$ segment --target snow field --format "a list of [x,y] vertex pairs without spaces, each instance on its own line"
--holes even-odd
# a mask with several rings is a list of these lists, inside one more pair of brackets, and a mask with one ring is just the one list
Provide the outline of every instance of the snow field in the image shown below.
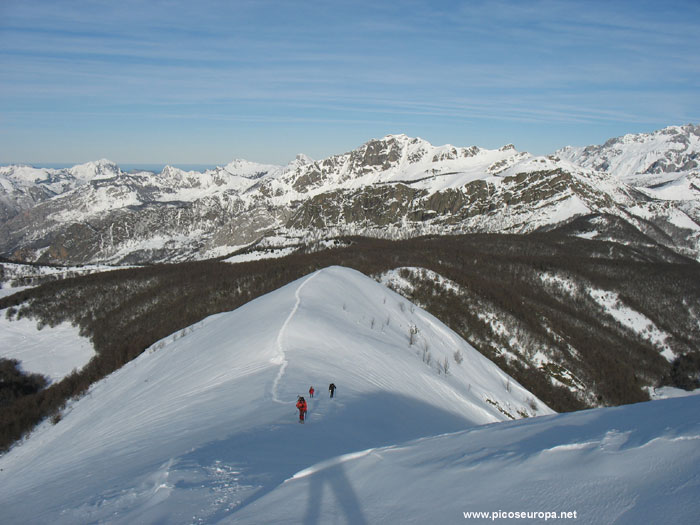
[[6,310],[0,310],[0,357],[8,359],[14,359],[20,362],[20,367],[24,372],[42,374],[51,382],[58,382],[75,369],[79,370],[89,362],[95,354],[91,341],[84,337],[80,336],[78,328],[65,323],[52,328],[47,326],[39,331],[36,321],[25,318],[11,321],[6,318]]
[[[695,415],[700,407],[700,396],[690,397],[487,425],[458,432],[426,438],[394,446],[376,448],[335,458],[301,471],[273,491],[234,515],[234,523],[465,523],[464,512],[576,512],[576,524],[696,523],[699,509],[700,423]],[[478,523],[492,522],[493,517],[469,520]]]

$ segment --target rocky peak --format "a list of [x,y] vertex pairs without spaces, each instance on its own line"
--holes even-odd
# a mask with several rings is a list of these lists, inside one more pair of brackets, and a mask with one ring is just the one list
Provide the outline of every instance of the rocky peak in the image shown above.
[[385,170],[401,159],[404,144],[402,140],[403,136],[388,136],[381,139],[375,139],[371,140],[358,149],[351,153],[351,161],[353,165],[357,167],[380,168]]

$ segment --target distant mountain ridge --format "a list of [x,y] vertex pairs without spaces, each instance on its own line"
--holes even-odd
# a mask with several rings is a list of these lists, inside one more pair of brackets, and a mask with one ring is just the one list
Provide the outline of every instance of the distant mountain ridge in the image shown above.
[[654,174],[697,170],[700,166],[700,126],[690,124],[683,126],[672,126],[647,134],[629,134],[608,140],[602,146],[566,147],[555,153],[581,166],[613,174],[617,177],[623,178],[639,174]]
[[[16,260],[79,264],[102,262],[116,264],[183,261],[221,256],[265,238],[268,244],[290,243],[344,234],[361,234],[394,238],[425,234],[475,232],[522,233],[559,226],[581,216],[599,216],[601,221],[623,220],[647,238],[646,243],[657,243],[698,260],[700,256],[700,176],[697,172],[700,152],[700,126],[688,125],[669,127],[650,134],[626,135],[597,146],[563,148],[550,156],[533,156],[510,145],[494,150],[472,147],[435,146],[422,139],[399,134],[371,140],[354,150],[317,161],[300,154],[286,166],[261,164],[238,159],[226,165],[202,172],[185,171],[167,165],[160,173],[126,173],[111,161],[102,160],[60,170],[10,166],[0,168],[0,255]],[[602,232],[586,231],[571,234],[598,235]]]

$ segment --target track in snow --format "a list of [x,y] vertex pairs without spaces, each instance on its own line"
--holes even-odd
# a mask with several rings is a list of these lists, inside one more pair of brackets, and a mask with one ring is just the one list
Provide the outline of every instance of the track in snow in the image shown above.
[[319,270],[308,277],[297,289],[295,293],[296,302],[290,313],[284,322],[278,334],[276,343],[278,354],[270,362],[280,365],[280,369],[274,380],[272,387],[272,398],[275,402],[287,405],[290,402],[282,400],[278,397],[278,390],[279,384],[285,373],[288,364],[282,342],[284,334],[290,322],[299,308],[301,301],[301,292],[305,285],[309,282],[323,270]]

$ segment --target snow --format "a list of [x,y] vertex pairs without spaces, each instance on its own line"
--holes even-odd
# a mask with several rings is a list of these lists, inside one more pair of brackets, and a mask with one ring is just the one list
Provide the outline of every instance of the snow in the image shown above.
[[[689,200],[697,200],[700,195],[700,193],[686,173],[670,173],[665,175],[661,182],[643,185],[632,177],[628,177],[626,181],[631,185],[638,187],[651,197],[662,200],[680,201]],[[649,179],[643,179],[644,182]]]
[[[432,193],[450,188],[459,188],[475,180],[499,181],[492,166],[509,166],[530,155],[517,152],[512,148],[489,150],[476,147],[458,148],[451,145],[434,146],[425,140],[402,135],[388,135],[379,140],[374,139],[350,153],[336,155],[322,161],[313,162],[308,159],[304,162],[295,161],[272,177],[270,183],[271,193],[276,196],[271,199],[277,204],[287,204],[296,200],[305,199],[329,191],[360,189],[371,185],[403,183]],[[394,149],[399,159],[380,166],[356,166],[357,158],[365,153],[368,148],[377,145]],[[300,192],[295,186],[299,174],[296,167],[314,165],[318,172],[323,173],[324,179],[322,184],[306,187]]]
[[[4,297],[38,285],[42,282],[52,278],[59,279],[63,279],[76,276],[109,271],[117,268],[113,266],[90,264],[92,265],[70,266],[48,266],[44,265],[3,262],[2,266],[4,274],[0,284],[0,297]],[[118,268],[127,268],[130,266],[121,266]]]
[[108,178],[116,177],[122,173],[119,167],[112,161],[105,159],[101,159],[97,161],[93,161],[74,166],[67,170],[75,179],[82,183],[85,183],[95,179]]
[[670,362],[676,358],[676,354],[672,351],[668,342],[670,338],[668,334],[659,329],[656,324],[644,315],[630,308],[622,303],[618,295],[614,292],[593,288],[588,291],[592,298],[602,306],[608,314],[612,316],[619,323],[648,340],[656,347],[661,349],[661,355]]
[[298,248],[294,247],[287,247],[285,248],[261,250],[257,250],[246,253],[235,255],[223,260],[223,262],[234,263],[246,262],[251,261],[274,258],[280,258],[291,254]]
[[[353,270],[333,266],[299,279],[232,312],[218,314],[161,341],[90,389],[86,396],[69,404],[57,425],[46,421],[30,437],[0,458],[0,518],[7,523],[443,523],[462,522],[467,511],[575,511],[581,523],[693,522],[700,508],[698,500],[700,456],[697,396],[617,408],[556,415],[438,320],[385,287]],[[293,403],[314,384],[318,396],[309,399],[308,423],[299,425]],[[465,358],[461,364],[451,361],[447,375],[437,365],[457,351]],[[331,401],[324,386],[333,381],[339,388]]]
[[669,210],[668,217],[669,222],[675,226],[681,228],[696,231],[696,232],[700,231],[700,226],[697,222],[690,218],[687,214],[680,210],[674,209]]
[[[589,287],[585,291],[605,312],[621,325],[637,334],[648,341],[660,350],[661,355],[670,362],[676,358],[676,354],[672,350],[669,343],[671,336],[656,326],[653,321],[641,313],[624,304],[617,293],[599,288]],[[562,276],[545,272],[541,274],[540,278],[544,284],[552,286],[574,298],[580,293],[579,286],[572,280]]]
[[400,267],[385,272],[379,276],[379,282],[392,289],[399,291],[405,290],[412,291],[414,287],[413,283],[406,279],[399,274],[403,271],[408,271],[413,278],[418,277],[422,280],[427,280],[432,282],[447,291],[457,294],[463,293],[461,286],[449,279],[429,269],[418,267]]
[[[146,205],[176,204],[189,212],[182,225],[179,219],[165,225],[167,234],[189,230],[216,230],[216,234],[201,249],[201,231],[190,231],[187,236],[174,237],[161,257],[170,261],[226,255],[226,246],[251,242],[250,235],[211,221],[211,217],[259,216],[254,235],[258,237],[275,230],[284,235],[297,234],[284,224],[286,216],[317,195],[337,193],[351,200],[353,194],[374,186],[407,185],[425,198],[442,191],[461,191],[473,181],[483,181],[496,199],[505,198],[512,189],[524,190],[526,184],[515,184],[512,177],[539,172],[566,172],[575,183],[557,194],[533,204],[508,204],[490,212],[468,217],[453,225],[441,224],[442,216],[425,222],[405,221],[400,227],[344,222],[345,217],[321,230],[341,235],[412,236],[431,233],[431,228],[440,234],[474,231],[482,232],[523,233],[567,221],[576,216],[592,213],[609,213],[627,218],[627,209],[639,202],[640,191],[652,198],[652,202],[633,209],[674,230],[674,225],[690,231],[685,235],[694,235],[700,230],[695,213],[688,212],[699,196],[697,172],[637,175],[629,166],[664,160],[659,155],[692,156],[698,137],[688,134],[688,151],[679,149],[679,138],[693,131],[684,127],[666,129],[649,136],[627,136],[599,148],[566,148],[555,155],[536,157],[508,146],[493,150],[476,147],[435,146],[422,139],[398,134],[372,140],[350,152],[315,161],[301,153],[285,167],[236,159],[224,166],[200,172],[166,166],[161,173],[124,173],[116,164],[104,159],[61,170],[39,169],[18,166],[0,167],[0,182],[16,210],[31,208],[47,200],[48,219],[56,222],[46,227],[59,230],[67,224],[89,222],[90,218]],[[109,252],[117,250],[124,259],[148,248],[126,242],[119,246],[103,245],[92,261],[118,261]],[[601,171],[604,159],[623,156],[620,170],[613,173]],[[657,213],[641,209],[661,202],[668,202],[670,207],[657,209]],[[319,234],[312,227],[298,235]],[[682,203],[685,212],[673,209]],[[41,190],[32,196],[28,190]]]
[[0,168],[0,181],[6,190],[10,192],[13,183],[20,187],[30,187],[42,181],[46,181],[54,170],[41,169],[28,166],[5,166]]
[[[268,491],[306,467],[343,454],[525,415],[548,414],[552,411],[436,319],[393,292],[353,270],[333,266],[301,279],[232,312],[215,315],[179,334],[166,339],[91,388],[87,396],[70,404],[59,424],[44,423],[30,438],[0,458],[0,468],[13,483],[0,486],[0,507],[9,521],[73,523],[106,520],[116,523],[157,521],[184,522],[196,515],[209,523]],[[320,395],[310,400],[309,421],[304,427],[297,423],[294,406],[297,394],[304,394],[313,383]],[[445,357],[451,360],[456,350],[463,354],[463,364],[452,362],[447,375],[438,370]],[[331,401],[323,387],[332,381],[338,385],[337,398]],[[418,327],[414,345],[409,344],[410,327]],[[225,490],[218,484],[224,474],[230,486]],[[433,360],[425,362],[426,347]]]
[[10,286],[0,283],[1,287],[0,288],[0,299],[14,294],[27,289],[31,288],[31,286],[18,286],[14,287]]
[[540,278],[544,284],[555,287],[573,297],[578,290],[578,286],[575,280],[556,274],[546,272],[540,273]]
[[[175,247],[180,246],[192,245],[197,240],[202,238],[205,232],[201,230],[195,230],[189,233],[171,234],[153,234],[147,238],[131,238],[118,245],[118,249],[111,254],[107,253],[108,257],[107,262],[112,262],[117,263],[131,254],[142,251],[146,252],[151,251],[174,249]],[[183,260],[188,257],[184,254],[178,254]],[[172,257],[173,262],[177,261],[177,257]]]
[[693,395],[700,395],[700,388],[692,391],[688,391],[678,388],[667,386],[663,387],[655,388],[648,388],[647,390],[649,394],[651,399],[655,400],[682,397]]
[[[700,397],[667,400],[489,425],[392,446],[376,448],[317,464],[291,477],[277,488],[232,516],[234,523],[465,523],[466,513],[490,513],[480,519],[466,519],[477,523],[492,522],[500,513],[529,512],[565,513],[577,523],[693,523],[697,522],[700,460],[700,423],[694,415],[700,407]],[[526,523],[545,521],[530,519]]]
[[574,195],[562,201],[552,210],[548,210],[546,220],[541,222],[552,224],[555,224],[566,221],[574,217],[591,213],[590,209],[578,196]]
[[86,200],[81,207],[61,209],[59,212],[49,215],[48,218],[55,221],[72,222],[78,223],[82,221],[87,217],[101,215],[113,210],[126,208],[130,206],[137,206],[143,203],[135,190],[124,187],[106,186],[108,187],[93,187],[83,190]]
[[640,218],[645,220],[649,220],[653,219],[655,215],[652,210],[650,206],[639,204],[641,205],[636,205],[628,208],[628,211],[633,215]]
[[[596,167],[604,164],[605,170],[618,178],[626,178],[633,177],[638,174],[645,174],[656,162],[668,163],[672,167],[676,162],[682,163],[684,153],[689,160],[695,157],[700,149],[700,137],[691,125],[686,126],[672,126],[647,134],[628,134],[618,138],[610,140],[600,147],[567,147],[555,152],[562,158],[586,167]],[[665,166],[656,171],[665,171]]]
[[575,235],[577,237],[590,240],[594,239],[600,235],[600,232],[596,231],[597,230],[593,230],[588,232],[583,233],[579,233]]
[[75,369],[79,370],[90,361],[95,354],[92,344],[89,339],[80,336],[78,328],[65,323],[52,328],[47,326],[39,331],[36,321],[24,318],[12,321],[8,320],[5,314],[6,310],[0,310],[0,357],[19,360],[22,371],[36,373],[46,376],[52,382],[58,382]]
[[[222,169],[233,175],[249,178],[255,178],[274,171],[281,169],[281,166],[276,165],[262,164],[252,162],[242,159],[235,159],[224,167]],[[296,159],[300,159],[298,155]]]

